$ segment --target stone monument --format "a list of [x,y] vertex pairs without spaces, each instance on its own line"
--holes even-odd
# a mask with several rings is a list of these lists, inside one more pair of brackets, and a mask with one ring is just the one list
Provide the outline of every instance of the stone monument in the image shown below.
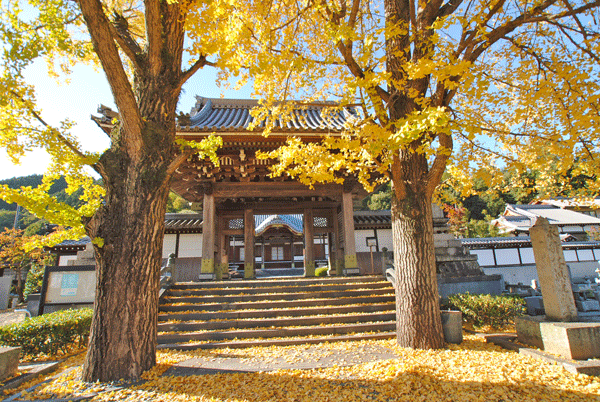
[[570,359],[583,360],[600,357],[600,323],[591,323],[577,322],[578,317],[572,290],[570,271],[565,262],[557,227],[552,225],[544,218],[538,218],[530,231],[531,239],[545,310],[547,316],[523,317],[517,318],[516,323],[518,338],[520,342],[543,349],[547,352]]
[[550,225],[546,218],[538,218],[530,230],[531,241],[546,314],[547,320],[566,322],[577,320],[577,311],[573,294],[570,271],[565,261],[557,226]]

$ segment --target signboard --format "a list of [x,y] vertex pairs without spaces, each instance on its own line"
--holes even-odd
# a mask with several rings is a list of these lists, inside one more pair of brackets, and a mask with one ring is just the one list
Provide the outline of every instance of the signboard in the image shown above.
[[40,314],[42,314],[44,305],[93,304],[95,295],[96,279],[95,266],[59,266],[46,268],[42,290],[40,304]]
[[62,278],[60,290],[60,296],[63,297],[72,296],[76,296],[78,287],[79,277],[79,273],[63,273]]
[[367,247],[376,247],[377,245],[377,241],[376,237],[366,237],[366,243]]

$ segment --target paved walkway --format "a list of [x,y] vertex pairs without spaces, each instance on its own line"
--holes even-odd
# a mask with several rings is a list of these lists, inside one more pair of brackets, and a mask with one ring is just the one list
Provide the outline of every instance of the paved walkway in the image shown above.
[[273,371],[283,369],[314,369],[338,366],[347,366],[383,360],[393,359],[398,357],[391,349],[377,345],[364,345],[350,349],[343,348],[340,344],[320,344],[318,345],[306,345],[306,347],[296,347],[278,355],[254,356],[246,356],[243,349],[235,349],[225,353],[216,354],[209,354],[181,362],[174,365],[163,374],[167,376],[179,376],[242,372],[256,372]]
[[7,310],[0,310],[0,326],[2,326],[14,323],[23,321],[26,317],[26,313],[24,312],[14,312],[14,309],[9,309]]

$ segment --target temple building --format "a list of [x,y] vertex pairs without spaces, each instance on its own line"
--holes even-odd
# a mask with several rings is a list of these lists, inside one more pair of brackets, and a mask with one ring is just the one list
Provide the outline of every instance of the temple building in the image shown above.
[[[179,119],[177,135],[181,138],[199,141],[214,133],[223,138],[223,145],[218,151],[220,166],[193,156],[177,170],[172,185],[172,190],[202,210],[201,243],[181,232],[176,239],[169,238],[169,227],[166,232],[165,247],[174,243],[179,247],[188,240],[194,242],[192,248],[201,254],[198,278],[206,280],[223,278],[232,262],[243,268],[245,278],[255,278],[257,268],[303,268],[305,276],[314,276],[316,264],[329,265],[337,275],[359,274],[354,228],[353,203],[366,196],[365,190],[352,176],[345,177],[344,184],[316,184],[311,188],[286,176],[271,178],[269,168],[275,161],[256,158],[256,151],[270,151],[278,148],[290,137],[298,137],[305,142],[317,142],[328,136],[340,136],[345,124],[356,115],[350,108],[334,109],[334,103],[322,103],[298,106],[289,121],[275,121],[275,127],[268,137],[261,135],[264,124],[249,132],[248,125],[254,120],[249,111],[259,104],[254,100],[226,99],[212,99],[197,97],[197,102],[188,117]],[[94,119],[103,130],[110,130],[116,113],[102,106],[102,116]]]

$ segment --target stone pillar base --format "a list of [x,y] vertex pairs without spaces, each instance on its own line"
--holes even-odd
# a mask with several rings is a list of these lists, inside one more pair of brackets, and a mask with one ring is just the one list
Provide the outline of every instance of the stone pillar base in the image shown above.
[[215,280],[215,274],[213,273],[201,273],[199,276],[199,280],[202,281],[210,281]]
[[346,276],[356,276],[360,275],[360,271],[359,268],[344,268],[343,271],[343,275]]
[[517,317],[516,322],[517,335],[520,342],[543,349],[546,352],[569,359],[578,360],[584,360],[596,358],[600,358],[600,323],[572,322],[563,322],[547,321],[545,316],[529,317]]

